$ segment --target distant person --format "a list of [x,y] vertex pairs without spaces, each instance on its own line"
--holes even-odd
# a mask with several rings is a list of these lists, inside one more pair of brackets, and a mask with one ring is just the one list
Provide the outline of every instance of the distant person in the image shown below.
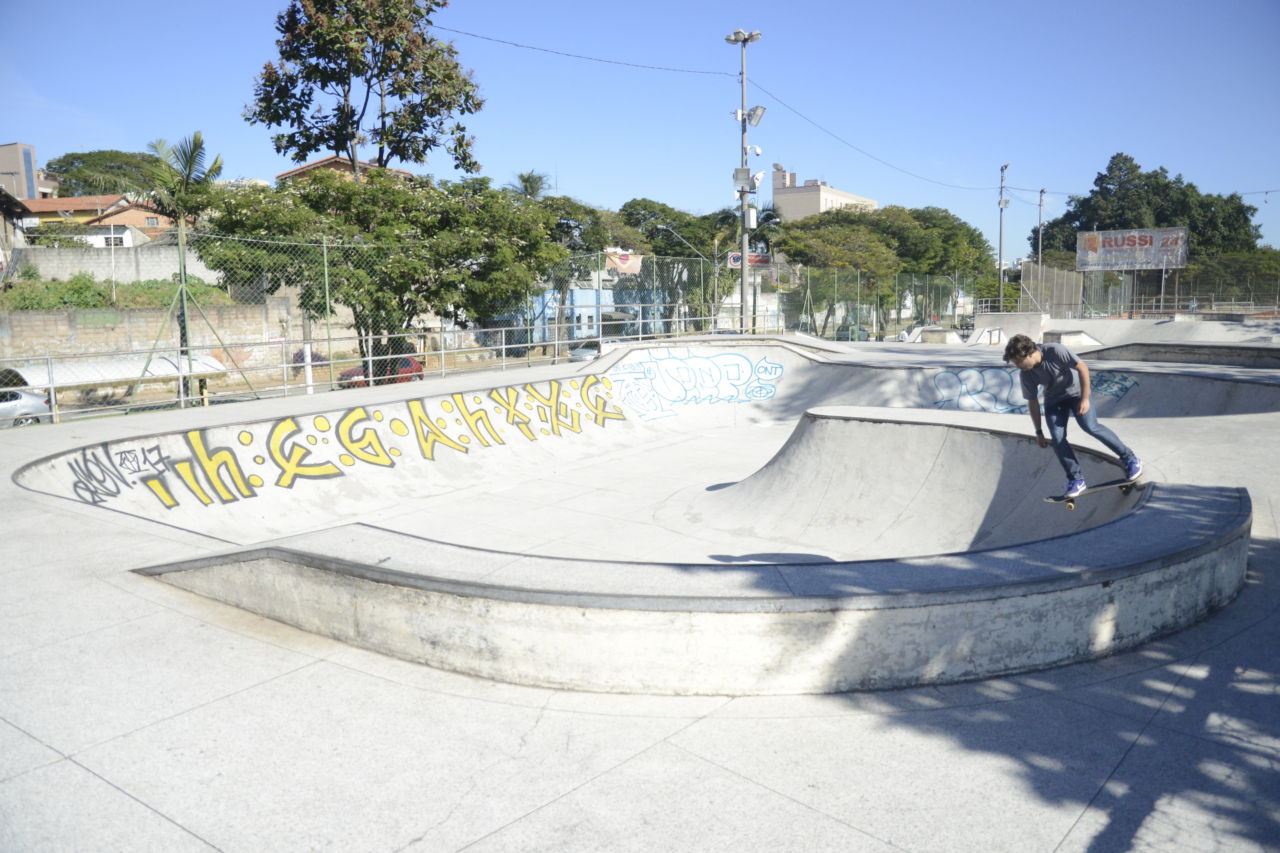
[[1020,369],[1022,388],[1034,426],[1038,445],[1043,448],[1049,445],[1042,430],[1038,388],[1044,386],[1044,408],[1054,449],[1069,479],[1063,496],[1074,497],[1087,488],[1078,460],[1066,438],[1068,420],[1072,415],[1083,430],[1097,439],[1118,456],[1129,480],[1135,480],[1142,472],[1141,460],[1110,429],[1099,424],[1091,406],[1091,383],[1088,366],[1065,346],[1053,343],[1038,345],[1026,335],[1018,334],[1010,339],[1005,349],[1004,360]]

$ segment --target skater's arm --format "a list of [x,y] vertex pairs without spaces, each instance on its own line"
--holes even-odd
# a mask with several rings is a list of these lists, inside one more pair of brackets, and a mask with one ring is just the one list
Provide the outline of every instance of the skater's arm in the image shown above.
[[1078,360],[1076,365],[1080,378],[1081,393],[1079,409],[1079,414],[1083,415],[1088,412],[1091,406],[1090,398],[1091,392],[1091,383],[1089,370],[1086,364],[1082,360]]

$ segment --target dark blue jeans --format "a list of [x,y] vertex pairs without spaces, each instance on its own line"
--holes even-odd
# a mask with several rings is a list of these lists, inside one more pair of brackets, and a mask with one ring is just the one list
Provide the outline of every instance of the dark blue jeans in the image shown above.
[[1112,430],[1098,423],[1092,404],[1087,414],[1078,414],[1080,398],[1076,397],[1045,405],[1044,413],[1053,445],[1058,458],[1070,480],[1081,479],[1081,468],[1078,460],[1066,438],[1067,426],[1070,417],[1074,416],[1076,421],[1085,432],[1095,437],[1122,460],[1127,460],[1133,453]]

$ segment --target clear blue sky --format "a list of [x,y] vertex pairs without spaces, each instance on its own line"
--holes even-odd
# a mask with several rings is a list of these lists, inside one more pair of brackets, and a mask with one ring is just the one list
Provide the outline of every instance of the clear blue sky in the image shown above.
[[[763,148],[752,169],[769,172],[772,164],[889,205],[945,207],[980,229],[997,246],[999,168],[1007,162],[1012,201],[1005,215],[1005,259],[1026,256],[1040,189],[1047,188],[1045,219],[1061,214],[1069,194],[1085,194],[1112,154],[1123,151],[1147,169],[1163,166],[1209,193],[1248,193],[1266,244],[1280,247],[1280,4],[1274,0],[1074,2],[1070,4],[928,0],[883,3],[795,0],[789,3],[709,0],[579,3],[566,0],[456,0],[434,17],[436,25],[474,35],[437,31],[457,45],[462,64],[473,71],[487,106],[467,122],[485,175],[501,186],[528,169],[548,174],[557,192],[612,209],[644,196],[699,215],[733,204],[732,170],[738,163],[739,49],[723,39],[738,26],[764,35],[748,48],[749,103],[768,110],[749,140]],[[177,140],[198,129],[225,162],[224,176],[271,179],[293,165],[272,150],[269,130],[241,119],[257,71],[276,55],[274,21],[286,0],[64,2],[49,4],[0,0],[5,41],[0,141],[32,143],[42,163],[68,152],[111,148],[141,152],[153,138]],[[409,170],[454,178],[445,154]]]

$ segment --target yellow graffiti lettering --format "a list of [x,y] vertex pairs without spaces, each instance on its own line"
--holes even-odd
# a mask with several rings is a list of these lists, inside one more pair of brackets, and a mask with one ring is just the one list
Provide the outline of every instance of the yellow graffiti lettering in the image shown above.
[[583,382],[581,394],[582,401],[590,412],[595,423],[599,426],[604,426],[605,422],[610,419],[625,420],[625,416],[620,409],[611,409],[604,395],[600,393],[589,393],[597,383],[607,390],[611,385],[607,379],[602,380],[594,376],[589,376]]
[[506,423],[515,427],[529,440],[536,440],[536,436],[529,426],[531,418],[519,410],[519,390],[513,386],[491,390],[489,396],[497,403],[506,416]]
[[157,477],[143,479],[144,484],[150,488],[151,490],[166,508],[171,508],[177,505],[177,501],[171,494],[161,478]]
[[341,470],[331,462],[312,464],[303,464],[312,455],[312,451],[296,443],[290,444],[286,453],[285,442],[300,430],[294,418],[288,417],[278,422],[273,426],[268,441],[268,449],[272,460],[281,472],[274,485],[286,488],[292,487],[295,478],[327,478],[341,475]]
[[[422,456],[428,460],[434,460],[434,450],[436,444],[440,444],[463,453],[469,452],[465,446],[451,438],[443,432],[443,427],[435,424],[427,413],[421,400],[411,400],[407,404]],[[445,423],[441,418],[441,424]]]
[[[219,448],[211,453],[204,443],[204,437],[200,431],[193,430],[186,433],[186,439],[196,461],[221,502],[229,503],[241,498],[253,497],[256,493],[247,481],[234,452],[228,448]],[[233,494],[223,477],[227,477],[239,495]]]
[[196,476],[192,464],[188,461],[175,462],[173,467],[188,488],[197,498],[205,506],[212,504],[213,500],[203,488]]
[[525,391],[539,406],[539,414],[542,420],[549,425],[551,434],[560,435],[562,427],[576,433],[581,431],[579,414],[569,408],[568,404],[561,400],[561,387],[558,381],[551,381],[549,385],[548,394],[544,396],[531,383],[524,386]]
[[357,407],[344,415],[339,421],[337,428],[337,438],[341,445],[354,457],[363,462],[388,467],[394,466],[394,462],[388,454],[375,430],[367,427],[357,438],[352,434],[356,424],[368,418],[364,407]]
[[478,407],[474,412],[467,405],[464,394],[457,393],[452,396],[457,410],[475,438],[483,447],[491,446],[491,442],[497,444],[505,444],[490,420],[487,410]]

